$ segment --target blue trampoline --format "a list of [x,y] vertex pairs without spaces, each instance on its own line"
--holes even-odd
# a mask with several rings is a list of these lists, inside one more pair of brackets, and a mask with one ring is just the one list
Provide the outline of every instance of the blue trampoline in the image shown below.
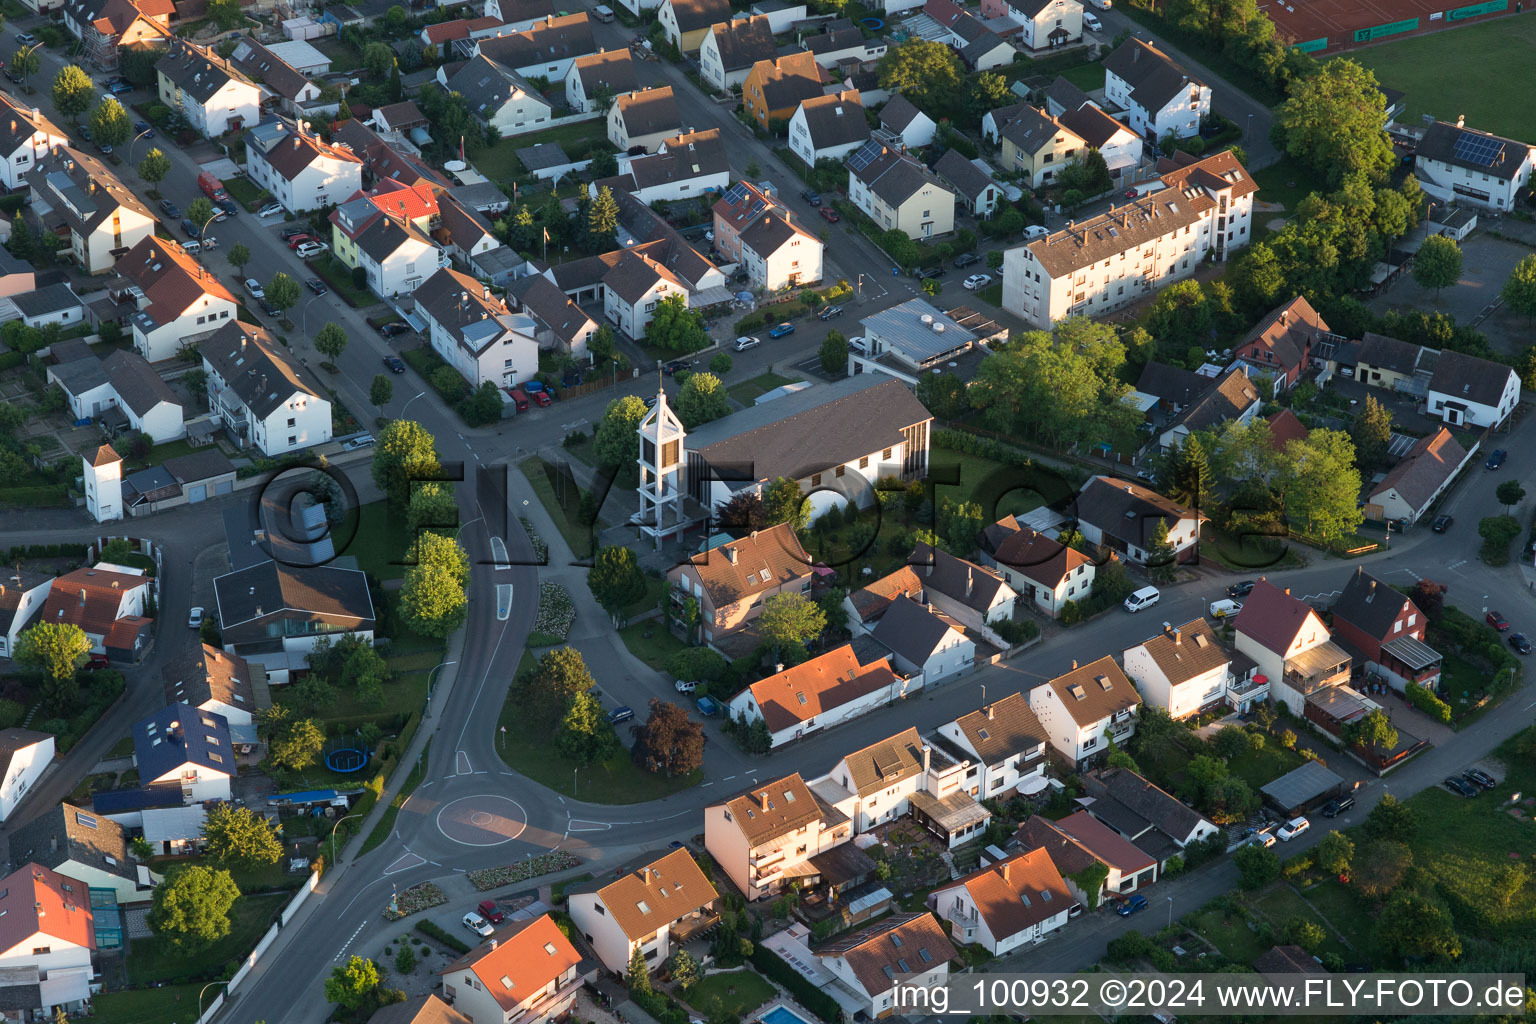
[[884,23],[882,19],[871,17],[866,17],[860,21],[864,27],[876,32],[880,31],[884,28]]

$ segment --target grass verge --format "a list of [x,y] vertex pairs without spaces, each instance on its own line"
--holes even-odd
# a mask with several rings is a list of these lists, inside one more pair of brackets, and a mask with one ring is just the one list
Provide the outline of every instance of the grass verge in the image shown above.
[[665,671],[666,664],[670,656],[687,646],[659,621],[648,621],[630,626],[620,630],[620,635],[630,653],[658,671]]
[[728,396],[743,406],[751,406],[757,397],[774,389],[793,382],[799,378],[791,378],[768,372],[737,384],[727,389]]
[[576,558],[585,558],[591,556],[594,535],[605,527],[601,520],[591,529],[577,521],[582,490],[576,483],[568,468],[562,473],[560,468],[538,456],[531,456],[519,462],[519,467]]
[[227,935],[203,950],[190,954],[175,947],[169,942],[160,938],[134,940],[127,962],[128,979],[135,985],[145,985],[158,981],[179,981],[183,979],[219,976],[226,964],[245,956],[254,947],[290,897],[285,894],[241,896],[231,913],[231,929]]
[[425,768],[430,751],[431,742],[429,738],[420,756],[378,823],[363,843],[360,853],[366,853],[382,843],[390,835],[399,812],[416,788],[425,777]]

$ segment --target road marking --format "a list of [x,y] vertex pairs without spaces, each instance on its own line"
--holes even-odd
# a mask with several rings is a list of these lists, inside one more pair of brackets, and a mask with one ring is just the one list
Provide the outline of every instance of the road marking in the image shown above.
[[[567,832],[576,832],[607,831],[613,828],[613,824],[582,819],[573,819],[568,823]],[[585,823],[579,827],[578,822]]]
[[713,785],[713,782],[708,782],[701,784],[701,788],[707,787]]
[[384,869],[383,875],[387,876],[411,869],[427,863],[426,859],[407,850],[407,851]]
[[514,584],[497,584],[497,620],[504,622],[508,620],[513,600]]
[[491,536],[490,541],[493,550],[494,570],[499,571],[512,568],[503,537]]
[[368,921],[364,921],[340,948],[335,956],[332,960],[340,960],[346,950],[357,937],[360,932],[366,927]]
[[489,774],[488,770],[482,770],[472,773],[478,775],[481,774]]
[[735,778],[737,776],[734,775],[726,777],[720,781],[729,781]]
[[458,750],[456,760],[457,768],[456,775],[465,775],[472,774],[472,767],[467,752],[463,750]]
[[1469,560],[1463,559],[1448,564],[1446,569],[1455,570],[1466,563]]

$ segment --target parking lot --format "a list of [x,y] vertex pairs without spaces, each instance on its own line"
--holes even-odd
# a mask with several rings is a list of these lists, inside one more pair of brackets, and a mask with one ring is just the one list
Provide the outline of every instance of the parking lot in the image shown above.
[[[1368,306],[1378,314],[1393,310],[1415,310],[1428,313],[1443,312],[1454,316],[1458,325],[1469,325],[1496,298],[1517,262],[1531,252],[1531,246],[1489,235],[1481,219],[1479,228],[1461,243],[1464,265],[1461,277],[1456,285],[1441,290],[1438,297],[1434,290],[1421,287],[1406,273],[1385,292],[1369,301]],[[1501,309],[1475,326],[1487,336],[1495,351],[1515,355],[1531,343],[1530,328],[1526,318]],[[1506,218],[1493,223],[1501,233],[1519,224]]]

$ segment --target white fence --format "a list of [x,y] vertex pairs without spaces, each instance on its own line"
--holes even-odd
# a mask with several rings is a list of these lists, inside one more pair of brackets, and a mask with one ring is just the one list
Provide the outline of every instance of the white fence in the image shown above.
[[198,1019],[196,1024],[208,1024],[222,1007],[228,993],[233,992],[243,981],[260,958],[275,941],[283,926],[287,924],[299,908],[318,884],[319,874],[311,871],[307,881],[284,908],[280,917],[280,922],[272,925],[254,948],[243,960],[242,964],[213,1002]]

